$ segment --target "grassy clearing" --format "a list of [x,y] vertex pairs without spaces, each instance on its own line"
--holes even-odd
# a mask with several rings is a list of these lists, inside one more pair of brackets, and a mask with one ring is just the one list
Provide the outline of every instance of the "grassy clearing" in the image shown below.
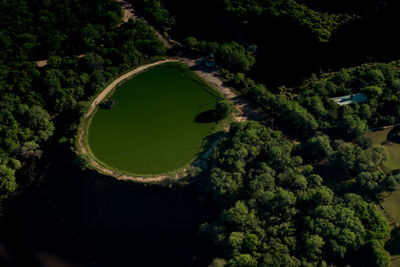
[[384,162],[382,167],[385,172],[390,172],[397,169],[400,169],[400,144],[395,143],[387,141],[387,137],[392,128],[387,128],[389,129],[385,129],[378,131],[370,132],[365,136],[369,138],[373,141],[373,145],[383,145],[383,147],[385,147],[389,154],[389,156],[388,160]]
[[[391,240],[388,244],[387,248],[391,255],[391,260],[392,266],[400,267],[400,236],[397,232],[397,228],[400,224],[400,190],[398,190],[390,194],[383,195],[383,200],[381,204],[383,208],[378,207],[378,209],[388,222],[392,229]],[[387,141],[387,137],[389,133],[394,128],[390,128],[377,131],[371,132],[365,135],[373,141],[373,145],[383,145],[388,152],[389,156],[388,160],[383,163],[382,168],[385,172],[389,173],[394,170],[400,169],[400,144],[395,143]]]
[[170,173],[177,169],[189,167],[191,162],[208,147],[211,138],[205,138],[219,131],[225,126],[229,124],[230,117],[219,123],[197,123],[193,120],[198,114],[214,108],[216,102],[223,97],[197,75],[180,63],[167,63],[142,73],[119,86],[110,97],[117,103],[112,109],[108,110],[97,109],[85,125],[90,130],[85,132],[86,147],[91,157],[103,166],[120,174],[149,176]]

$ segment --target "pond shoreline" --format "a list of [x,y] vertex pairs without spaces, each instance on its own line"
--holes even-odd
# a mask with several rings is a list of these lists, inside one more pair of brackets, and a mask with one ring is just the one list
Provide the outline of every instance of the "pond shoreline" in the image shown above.
[[[165,174],[148,177],[141,175],[134,176],[118,172],[104,166],[97,161],[91,152],[89,147],[85,146],[88,144],[87,139],[88,125],[97,106],[99,104],[108,97],[119,84],[135,75],[154,67],[165,63],[174,62],[179,62],[190,68],[200,65],[198,60],[183,57],[177,58],[172,57],[167,59],[140,66],[122,75],[113,81],[92,100],[89,109],[82,118],[78,131],[76,146],[77,154],[82,154],[86,158],[88,167],[93,169],[101,173],[112,177],[118,180],[138,182],[141,183],[160,183],[169,180],[177,180],[187,176],[187,169],[185,166],[181,169],[177,169],[175,174]],[[219,92],[221,96],[233,102],[237,110],[237,114],[233,115],[233,120],[238,121],[248,120],[243,109],[243,99],[239,98],[229,87],[225,86],[223,82],[219,78],[216,71],[210,72],[197,67],[195,70],[190,70],[202,78],[208,86],[212,87],[215,91]],[[213,149],[218,142],[220,138],[212,142],[208,149],[205,150],[204,155],[210,155]],[[195,161],[194,165],[200,161],[204,167],[204,156],[200,155],[200,157]],[[228,126],[223,130],[228,131]]]

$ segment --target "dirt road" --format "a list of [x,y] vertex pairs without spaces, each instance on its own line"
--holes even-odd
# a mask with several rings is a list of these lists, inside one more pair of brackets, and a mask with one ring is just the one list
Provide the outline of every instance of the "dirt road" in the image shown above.
[[[90,107],[83,119],[86,120],[92,115],[97,105],[103,101],[119,83],[149,68],[168,62],[175,62],[179,61],[185,64],[217,89],[223,95],[234,103],[238,111],[234,118],[237,121],[248,120],[248,115],[243,107],[244,106],[248,105],[241,97],[236,95],[229,87],[227,87],[219,77],[217,72],[211,71],[203,66],[201,59],[196,60],[182,57],[180,58],[171,58],[144,65],[132,70],[121,76],[108,85],[101,93],[94,98],[90,105]],[[138,182],[160,182],[170,178],[172,178],[164,175],[153,177],[136,177],[117,173],[102,166],[93,159],[89,159],[89,165],[102,172],[121,180],[128,180]],[[85,127],[80,127],[78,135],[78,143],[80,150],[83,154],[89,154],[84,145]],[[212,153],[212,149],[215,145],[207,152],[208,155]],[[179,178],[178,176],[174,178]]]

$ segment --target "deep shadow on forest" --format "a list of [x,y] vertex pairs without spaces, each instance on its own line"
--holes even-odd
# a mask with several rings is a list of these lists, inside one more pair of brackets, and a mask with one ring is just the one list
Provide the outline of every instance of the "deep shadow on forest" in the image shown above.
[[[210,1],[144,0],[132,1],[136,11],[165,36],[169,35],[185,46],[167,51],[149,26],[142,21],[121,23],[121,5],[113,0],[67,1],[24,0],[0,2],[0,165],[1,237],[0,246],[10,257],[1,256],[0,263],[35,266],[51,254],[68,262],[85,264],[157,266],[161,262],[176,266],[286,266],[342,265],[361,266],[389,266],[389,253],[398,254],[394,240],[398,237],[376,208],[383,193],[398,190],[400,179],[399,171],[387,173],[380,168],[389,155],[383,146],[376,146],[364,135],[370,130],[400,123],[400,66],[395,24],[400,5],[394,1],[339,1],[342,8],[337,8],[338,1],[289,0],[269,1]],[[255,105],[264,116],[259,120],[232,124],[230,130],[216,147],[208,162],[209,167],[185,181],[165,187],[136,185],[115,181],[87,169],[85,158],[74,154],[75,137],[80,119],[87,109],[89,100],[109,82],[125,71],[175,52],[199,58],[214,53],[222,80]],[[330,98],[362,92],[368,97],[368,102],[339,106]],[[39,69],[34,61],[48,59],[48,65]],[[211,112],[197,119],[210,119]],[[390,138],[398,140],[396,130]]]

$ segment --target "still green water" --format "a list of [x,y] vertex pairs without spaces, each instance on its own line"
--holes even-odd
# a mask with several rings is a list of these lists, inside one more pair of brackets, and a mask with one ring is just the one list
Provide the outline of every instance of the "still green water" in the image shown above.
[[196,123],[195,118],[198,114],[214,108],[218,98],[205,90],[201,84],[190,77],[178,67],[169,64],[165,64],[140,74],[119,86],[111,97],[116,103],[110,110],[98,109],[93,118],[89,130],[89,145],[96,158],[112,167],[137,174],[157,174],[167,172],[183,166],[189,162],[199,153],[202,142],[214,127],[216,123]]

